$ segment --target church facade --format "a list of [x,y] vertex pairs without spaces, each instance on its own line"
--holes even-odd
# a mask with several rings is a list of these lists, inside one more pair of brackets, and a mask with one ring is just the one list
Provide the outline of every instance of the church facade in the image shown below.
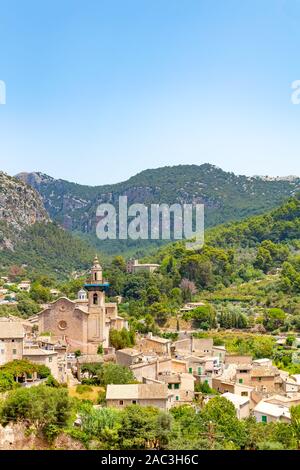
[[110,329],[115,329],[120,330],[124,328],[128,329],[127,321],[122,317],[118,315],[117,303],[106,303],[105,298],[105,293],[110,283],[104,282],[102,274],[102,268],[96,255],[91,271],[91,276],[89,282],[84,285],[84,289],[79,291],[77,300],[73,301],[65,297],[60,298],[54,301],[38,314],[38,327],[40,333],[49,332],[53,335],[64,339],[68,345],[68,351],[74,351],[79,350],[84,354],[96,354],[100,344],[106,349],[109,345],[109,335]]

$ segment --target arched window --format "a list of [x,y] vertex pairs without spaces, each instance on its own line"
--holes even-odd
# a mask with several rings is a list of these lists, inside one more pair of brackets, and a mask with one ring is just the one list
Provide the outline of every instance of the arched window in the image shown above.
[[94,273],[94,279],[96,282],[97,278],[97,273]]
[[94,293],[93,296],[93,304],[96,305],[98,304],[98,297],[97,293]]

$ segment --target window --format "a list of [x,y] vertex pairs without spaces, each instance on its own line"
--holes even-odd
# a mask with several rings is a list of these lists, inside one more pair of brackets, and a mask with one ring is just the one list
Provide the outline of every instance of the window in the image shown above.
[[12,338],[11,342],[15,342],[14,338],[13,340]]
[[240,385],[241,384],[243,383],[243,379],[241,377],[239,380]]
[[176,396],[176,401],[179,401],[179,396]]
[[96,282],[97,278],[97,273],[95,273],[94,275],[94,279]]
[[242,391],[241,394],[241,396],[248,396],[248,392],[246,391]]
[[189,367],[189,373],[192,373],[193,371],[192,367]]
[[120,400],[119,403],[119,405],[123,405],[123,400]]
[[93,296],[93,304],[96,305],[98,304],[98,297],[97,293],[94,293]]
[[138,402],[136,400],[132,400],[132,404],[136,404]]
[[172,384],[168,384],[168,389],[172,389]]
[[13,355],[16,355],[17,354],[17,350],[15,349],[13,349]]
[[59,320],[58,326],[60,330],[65,330],[67,327],[67,322],[63,320],[61,320],[60,322]]
[[267,416],[263,415],[262,416],[262,422],[267,423]]
[[243,374],[241,373],[246,373],[249,371],[245,370],[239,370],[239,373]]
[[49,362],[52,362],[52,357],[49,357]]
[[175,389],[179,389],[180,384],[179,383],[175,383],[174,386]]
[[198,367],[198,375],[201,375],[202,373],[202,368],[200,367]]

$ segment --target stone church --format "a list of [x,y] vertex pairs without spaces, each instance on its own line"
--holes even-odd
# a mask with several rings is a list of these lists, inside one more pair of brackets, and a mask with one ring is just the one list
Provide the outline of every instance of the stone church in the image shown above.
[[63,338],[67,342],[69,351],[79,350],[84,354],[96,354],[100,344],[105,348],[109,346],[109,333],[110,329],[117,329],[128,328],[127,320],[118,315],[117,303],[105,303],[105,293],[110,283],[103,281],[102,268],[96,255],[91,271],[91,275],[89,283],[85,284],[83,289],[79,291],[77,300],[73,301],[67,298],[63,297],[56,300],[50,304],[42,311],[38,315],[38,322],[39,332],[50,332],[55,336]]

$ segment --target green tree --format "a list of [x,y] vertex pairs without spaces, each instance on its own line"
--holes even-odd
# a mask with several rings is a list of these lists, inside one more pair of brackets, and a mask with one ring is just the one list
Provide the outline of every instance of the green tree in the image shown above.
[[126,367],[111,363],[108,363],[103,365],[102,380],[102,385],[115,384],[127,384],[135,382],[135,378],[131,370]]
[[58,426],[61,430],[66,424],[71,415],[72,407],[72,402],[68,395],[68,391],[64,388],[56,388],[48,387],[44,385],[37,386],[39,387],[21,388],[17,389],[11,392],[3,404],[0,413],[0,420],[3,425],[7,424],[11,421],[15,422],[19,420],[24,420],[38,431],[46,432],[50,425]]

